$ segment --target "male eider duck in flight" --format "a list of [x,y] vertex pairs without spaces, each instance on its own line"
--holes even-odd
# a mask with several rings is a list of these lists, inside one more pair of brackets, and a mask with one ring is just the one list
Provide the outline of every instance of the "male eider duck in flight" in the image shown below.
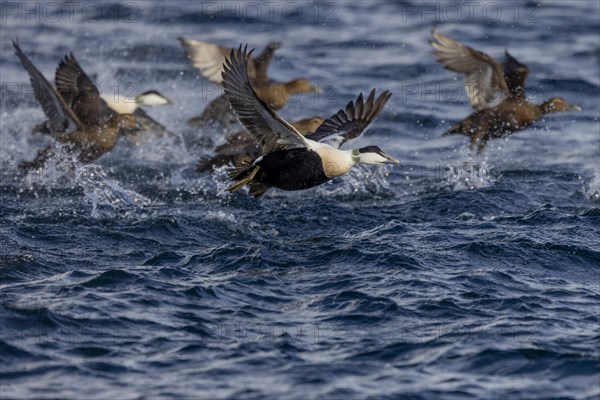
[[470,104],[476,111],[466,118],[449,129],[444,135],[459,134],[471,136],[471,150],[476,146],[480,154],[490,139],[502,138],[530,126],[546,114],[572,110],[581,111],[580,107],[569,103],[563,98],[555,97],[538,104],[528,102],[525,95],[525,83],[529,70],[527,66],[519,62],[506,51],[504,66],[490,56],[465,45],[444,35],[435,28],[431,31],[434,39],[432,43],[437,61],[447,69],[465,75],[465,85]]
[[[260,149],[254,137],[247,131],[242,131],[231,136],[225,143],[215,147],[214,151],[215,155],[200,162],[197,167],[197,171],[203,172],[213,168],[223,166],[232,163],[234,164],[242,160],[249,159],[253,160],[259,156]],[[313,133],[322,125],[325,120],[323,118],[315,116],[290,123],[299,133],[310,138]]]
[[399,163],[376,146],[370,146],[354,150],[340,150],[339,147],[345,142],[358,136],[379,114],[391,95],[387,90],[375,100],[375,90],[371,91],[365,102],[360,94],[355,103],[350,102],[347,107],[325,121],[310,139],[304,137],[290,124],[276,114],[265,102],[260,99],[252,86],[248,72],[248,61],[251,54],[241,47],[237,51],[232,50],[224,66],[223,77],[224,90],[233,110],[241,122],[260,144],[262,153],[258,158],[239,163],[229,174],[236,183],[227,190],[234,193],[248,183],[250,187],[249,195],[259,198],[272,187],[290,191],[307,189],[324,183],[334,178],[346,174],[354,164],[382,164]]
[[[137,128],[136,119],[130,114],[119,114],[111,110],[107,111],[105,103],[101,101],[99,91],[81,68],[72,54],[66,56],[61,62],[56,72],[56,89],[50,84],[42,74],[31,62],[22,51],[17,42],[13,41],[15,52],[29,75],[36,99],[42,107],[48,119],[47,124],[49,131],[56,140],[67,152],[77,154],[78,161],[85,162],[90,162],[113,149],[118,139],[121,130],[132,130]],[[33,161],[20,164],[21,169],[27,170],[42,167],[54,153],[54,146],[49,146],[39,152]]]
[[[136,117],[137,128],[130,130],[126,130],[126,137],[130,142],[137,143],[144,141],[147,137],[146,133],[150,132],[156,135],[166,135],[179,138],[178,136],[168,130],[161,124],[153,119],[140,107],[145,106],[152,106],[174,104],[174,102],[162,94],[155,90],[150,90],[132,98],[127,98],[120,95],[102,95],[100,101],[99,114],[98,116],[101,121],[108,121],[115,113],[124,114],[132,114]],[[78,74],[81,69],[71,54],[62,61],[56,71],[55,80],[59,93],[65,98],[69,97],[60,90],[68,90],[59,84],[59,80],[67,74]],[[53,134],[57,132],[52,132],[47,121],[34,127],[32,133]]]
[[[273,109],[277,110],[286,105],[292,95],[319,91],[307,79],[296,79],[286,83],[274,82],[268,78],[268,69],[276,49],[280,48],[280,43],[271,41],[259,56],[248,61],[248,74],[257,95]],[[218,45],[190,39],[180,38],[181,43],[193,66],[198,69],[203,77],[216,84],[222,85],[222,78],[223,64],[232,49]],[[188,124],[200,128],[209,123],[217,123],[224,126],[228,126],[238,122],[231,110],[225,95],[221,95],[206,106],[202,114],[189,120]]]

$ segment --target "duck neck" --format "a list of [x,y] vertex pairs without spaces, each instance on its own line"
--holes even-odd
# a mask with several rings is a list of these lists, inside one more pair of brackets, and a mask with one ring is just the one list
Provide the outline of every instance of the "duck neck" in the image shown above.
[[314,149],[320,156],[323,166],[323,170],[328,178],[332,178],[343,175],[349,171],[355,163],[351,150],[340,150],[330,146],[319,146]]
[[285,92],[290,95],[301,94],[310,91],[301,81],[297,80],[293,80],[284,84],[285,88]]
[[360,152],[357,150],[348,150],[346,151],[349,155],[352,163],[352,165],[359,164],[361,163],[361,159]]
[[117,139],[122,132],[124,127],[127,123],[126,117],[122,114],[116,114],[107,121],[105,131],[105,136]]
[[552,101],[552,100],[549,99],[538,105],[539,111],[542,115],[553,113],[557,112],[557,111]]

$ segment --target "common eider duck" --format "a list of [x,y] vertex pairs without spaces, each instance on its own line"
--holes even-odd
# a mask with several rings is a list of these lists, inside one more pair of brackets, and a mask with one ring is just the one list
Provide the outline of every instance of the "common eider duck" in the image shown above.
[[260,144],[261,154],[258,158],[238,163],[229,173],[230,178],[237,182],[226,190],[233,193],[246,185],[250,186],[249,194],[259,199],[272,187],[290,191],[311,188],[348,173],[354,164],[383,164],[398,163],[398,161],[387,155],[376,145],[353,150],[340,150],[339,147],[348,140],[355,138],[378,116],[391,95],[387,90],[375,100],[375,90],[371,91],[366,101],[359,95],[355,103],[350,101],[347,107],[325,121],[310,139],[304,137],[291,125],[274,112],[270,106],[259,98],[251,83],[248,71],[248,61],[252,52],[240,46],[237,51],[232,50],[224,65],[223,78],[224,91],[238,119]]
[[[249,159],[254,159],[258,157],[260,149],[254,137],[247,131],[242,131],[231,136],[225,143],[215,147],[214,152],[214,156],[201,161],[197,167],[197,171],[201,172],[232,163],[234,164],[242,160]],[[290,123],[301,135],[309,137],[322,125],[325,120],[321,117],[315,116]]]
[[[101,125],[109,120],[117,114],[99,96],[96,88],[88,77],[84,72],[72,53],[62,58],[55,72],[55,89],[48,82],[48,85],[64,102],[72,112],[83,124],[90,125]],[[49,134],[55,137],[59,136],[65,133],[67,126],[56,126],[52,124],[52,121],[48,120],[34,128],[34,132],[39,132]],[[32,80],[32,86],[36,87],[36,83],[33,82],[34,77],[31,72],[24,63],[24,58],[34,69],[35,67],[22,52],[16,43],[14,43],[17,55],[29,73]],[[83,84],[94,86],[95,91],[84,87]],[[44,81],[47,82],[43,75],[39,74]],[[80,93],[78,85],[82,85]],[[89,112],[88,108],[92,108],[94,110]],[[38,99],[39,102],[43,105],[42,101]]]
[[[272,109],[277,110],[286,105],[292,95],[310,92],[318,92],[318,88],[314,87],[307,79],[299,78],[286,83],[274,82],[268,78],[268,69],[275,52],[280,46],[280,42],[270,42],[259,56],[248,61],[248,73],[253,86],[259,98],[268,104]],[[182,45],[193,66],[198,69],[203,77],[216,84],[222,85],[223,63],[233,49],[218,45],[191,39],[179,38]],[[231,110],[227,98],[223,94],[207,105],[201,115],[188,120],[189,125],[200,128],[207,124],[216,123],[226,127],[236,123],[237,119]]]
[[444,35],[434,27],[432,31],[433,39],[432,44],[437,61],[447,69],[464,75],[466,89],[470,104],[476,111],[460,122],[451,127],[444,135],[459,134],[470,136],[471,150],[476,147],[480,154],[490,139],[502,138],[524,129],[533,124],[546,114],[565,111],[580,111],[581,107],[572,104],[560,97],[553,97],[540,104],[528,103],[525,94],[525,82],[530,69],[518,61],[506,51],[504,66],[492,57],[465,45]]
[[[29,76],[36,97],[48,119],[47,124],[49,130],[55,139],[67,152],[76,154],[79,161],[86,163],[94,160],[113,149],[122,130],[132,130],[138,127],[134,116],[130,114],[119,114],[113,111],[109,118],[99,95],[99,91],[82,69],[72,54],[68,55],[61,62],[56,74],[56,90],[22,51],[17,42],[13,41],[15,52]],[[55,151],[56,147],[51,145],[38,152],[34,161],[21,163],[19,167],[25,170],[42,167]]]
[[[170,131],[161,124],[152,118],[140,107],[145,106],[152,106],[174,104],[174,102],[162,94],[155,90],[149,90],[133,98],[129,98],[119,95],[101,95],[99,113],[101,121],[108,121],[115,113],[124,114],[132,114],[136,117],[137,128],[125,131],[127,139],[131,142],[136,144],[147,140],[149,136],[148,133],[161,136],[169,136],[178,138],[178,136]],[[70,96],[66,93],[61,92],[61,90],[70,90],[58,84],[61,75],[77,73],[80,67],[74,65],[73,70],[69,64],[76,63],[72,54],[65,57],[58,66],[56,71],[55,82],[57,82],[57,91],[65,98]],[[53,134],[47,122],[43,122],[33,128],[32,133]]]
[[133,131],[128,131],[125,136],[128,141],[134,144],[139,144],[149,140],[152,135],[157,136],[168,136],[180,140],[179,136],[169,130],[163,125],[148,115],[142,107],[149,107],[174,104],[176,103],[156,90],[149,90],[131,98],[119,95],[105,95],[101,96],[103,100],[109,108],[121,114],[133,114],[140,128]]

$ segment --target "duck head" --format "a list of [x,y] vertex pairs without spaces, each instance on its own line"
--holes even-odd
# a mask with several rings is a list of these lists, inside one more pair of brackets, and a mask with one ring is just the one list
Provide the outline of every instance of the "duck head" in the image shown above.
[[161,105],[174,104],[174,102],[170,99],[155,90],[151,90],[143,93],[139,95],[135,98],[136,103],[143,106],[154,106]]
[[316,116],[310,118],[304,119],[297,121],[292,124],[300,133],[304,135],[316,132],[317,129],[323,124],[324,120],[323,118]]
[[580,106],[571,104],[568,101],[561,97],[555,97],[550,99],[549,99],[542,103],[542,108],[545,113],[549,113],[569,111],[581,111],[582,109]]
[[352,160],[357,164],[398,164],[399,161],[390,156],[386,154],[377,146],[368,146],[356,150],[352,150]]
[[299,78],[301,79],[296,79],[285,84],[288,93],[293,94],[298,94],[310,92],[314,92],[318,93],[320,92],[319,88],[311,84],[311,82],[303,78]]

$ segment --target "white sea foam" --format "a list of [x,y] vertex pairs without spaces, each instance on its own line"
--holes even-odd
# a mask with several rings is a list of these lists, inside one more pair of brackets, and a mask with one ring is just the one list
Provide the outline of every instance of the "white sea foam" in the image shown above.
[[583,191],[587,197],[591,200],[595,202],[600,202],[600,164],[596,169],[590,181],[586,184],[584,183]]
[[100,216],[100,206],[108,206],[110,210],[127,211],[131,209],[135,209],[150,205],[152,201],[146,197],[131,190],[123,188],[118,182],[109,178],[103,170],[101,166],[93,164],[78,167],[75,173],[77,184],[83,188],[86,200],[92,204],[92,216],[96,217]]
[[491,167],[487,162],[477,163],[472,163],[470,160],[460,165],[456,164],[447,164],[446,169],[447,173],[446,178],[448,182],[452,185],[455,191],[470,190],[489,187],[494,184],[497,179],[491,175]]

